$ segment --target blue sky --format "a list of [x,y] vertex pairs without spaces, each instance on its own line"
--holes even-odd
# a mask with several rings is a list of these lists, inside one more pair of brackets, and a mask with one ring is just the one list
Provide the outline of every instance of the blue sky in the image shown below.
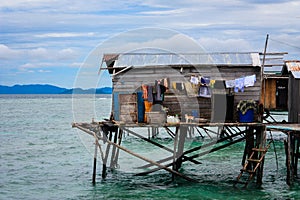
[[[102,53],[110,51],[120,52],[124,50],[118,39],[119,35],[128,52],[132,48],[136,48],[147,41],[147,47],[151,47],[150,42],[155,40],[155,47],[170,44],[175,45],[178,38],[176,34],[189,38],[193,43],[198,44],[206,51],[212,52],[217,51],[263,51],[266,35],[270,35],[268,51],[290,52],[285,59],[300,59],[300,0],[293,0],[209,0],[172,1],[142,0],[125,1],[91,0],[85,1],[79,0],[15,0],[11,1],[1,1],[0,6],[0,85],[6,85],[38,83],[43,84],[50,84],[70,88],[75,86],[82,87],[91,87],[98,84],[106,85],[109,81],[106,77],[99,80],[99,76],[107,77],[98,73]],[[165,30],[175,34],[162,34],[150,31],[145,39],[138,30],[150,27]],[[127,32],[132,33],[131,37],[125,37]],[[84,74],[93,74],[91,79]],[[165,43],[166,39],[173,42]],[[86,83],[89,79],[93,83]],[[178,43],[179,46],[187,43]]]

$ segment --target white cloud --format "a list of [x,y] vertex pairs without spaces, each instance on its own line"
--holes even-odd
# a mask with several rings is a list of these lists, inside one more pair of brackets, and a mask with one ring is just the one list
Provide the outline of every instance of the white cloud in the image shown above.
[[62,38],[79,37],[90,37],[95,36],[95,33],[91,32],[85,33],[81,33],[69,32],[61,33],[57,32],[59,33],[51,33],[39,34],[35,35],[35,37],[42,38]]
[[47,49],[43,48],[37,48],[35,49],[29,50],[27,51],[29,56],[30,56],[31,59],[39,60],[42,59],[49,59],[51,56],[51,54]]
[[205,38],[201,38],[199,39],[199,43],[209,52],[221,52],[219,51],[226,52],[240,52],[255,51],[255,50],[251,44],[247,40],[243,39],[225,39],[227,40],[212,38],[207,37]]
[[3,44],[0,44],[0,58],[3,59],[15,59],[22,54],[22,51],[17,51],[19,50],[12,49],[7,46]]
[[172,10],[162,10],[148,11],[144,11],[139,13],[139,14],[150,15],[176,15],[181,14],[185,12],[185,9],[174,9]]
[[52,71],[48,70],[43,70],[41,69],[37,71],[40,73],[50,73]]
[[63,49],[59,51],[58,51],[56,56],[58,60],[59,59],[60,61],[64,60],[67,61],[71,61],[76,59],[77,57],[78,59],[78,54],[75,50],[70,48],[65,48],[67,49]]

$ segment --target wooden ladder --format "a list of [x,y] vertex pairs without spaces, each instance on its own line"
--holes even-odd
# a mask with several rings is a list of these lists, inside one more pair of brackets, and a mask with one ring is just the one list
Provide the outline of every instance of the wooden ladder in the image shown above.
[[[265,148],[252,148],[252,152],[243,167],[240,171],[240,174],[239,174],[235,183],[235,185],[240,184],[244,184],[245,189],[249,183],[253,178],[256,173],[257,170],[263,161],[265,156],[267,152],[270,147],[272,140],[271,140]],[[245,182],[240,180],[244,172],[245,172],[249,175]],[[255,159],[254,156],[257,155],[258,159]]]

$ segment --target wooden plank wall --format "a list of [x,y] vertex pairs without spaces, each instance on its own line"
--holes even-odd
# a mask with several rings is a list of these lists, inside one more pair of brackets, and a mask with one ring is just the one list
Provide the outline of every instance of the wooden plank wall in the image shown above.
[[298,79],[294,79],[294,77],[290,74],[289,80],[288,93],[288,121],[294,123],[300,123],[300,105],[299,101],[300,97],[300,80]]
[[[181,82],[185,83],[190,81],[190,76],[196,74],[208,77],[215,80],[233,80],[245,76],[256,74],[257,80],[254,87],[245,88],[245,92],[239,92],[234,94],[234,109],[240,100],[253,100],[260,101],[260,68],[258,67],[245,66],[239,67],[229,67],[223,66],[219,67],[211,66],[185,66],[181,69],[180,67],[160,66],[152,66],[150,67],[132,68],[113,77],[113,91],[116,92],[132,94],[133,93],[141,90],[141,84],[154,84],[156,80],[167,78],[169,78],[170,82]],[[169,108],[169,114],[173,115],[178,114],[191,113],[192,110],[199,110],[200,116],[207,119],[211,119],[212,107],[212,100],[209,98],[205,98],[193,96],[193,97],[186,94],[180,93],[172,89],[170,89],[165,95],[165,99],[163,103],[164,106]],[[224,94],[229,91],[224,90]]]
[[[267,79],[263,80],[266,82],[264,86],[264,82],[263,83],[262,92],[261,101],[264,105],[265,108],[270,109],[276,109],[276,79]],[[264,87],[266,87],[266,95],[264,92]]]

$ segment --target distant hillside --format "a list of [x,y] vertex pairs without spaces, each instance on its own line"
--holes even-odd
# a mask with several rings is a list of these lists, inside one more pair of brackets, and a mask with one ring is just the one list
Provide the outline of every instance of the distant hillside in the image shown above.
[[105,88],[91,89],[86,89],[86,90],[79,88],[70,89],[66,89],[62,94],[74,94],[72,93],[79,94],[111,94],[112,92],[112,88],[108,87],[103,87]]
[[82,88],[68,89],[59,87],[51,85],[32,84],[30,85],[24,85],[4,86],[0,85],[0,94],[70,94],[74,93],[79,94],[111,94],[112,92],[112,88],[108,87],[93,89],[80,89]]

